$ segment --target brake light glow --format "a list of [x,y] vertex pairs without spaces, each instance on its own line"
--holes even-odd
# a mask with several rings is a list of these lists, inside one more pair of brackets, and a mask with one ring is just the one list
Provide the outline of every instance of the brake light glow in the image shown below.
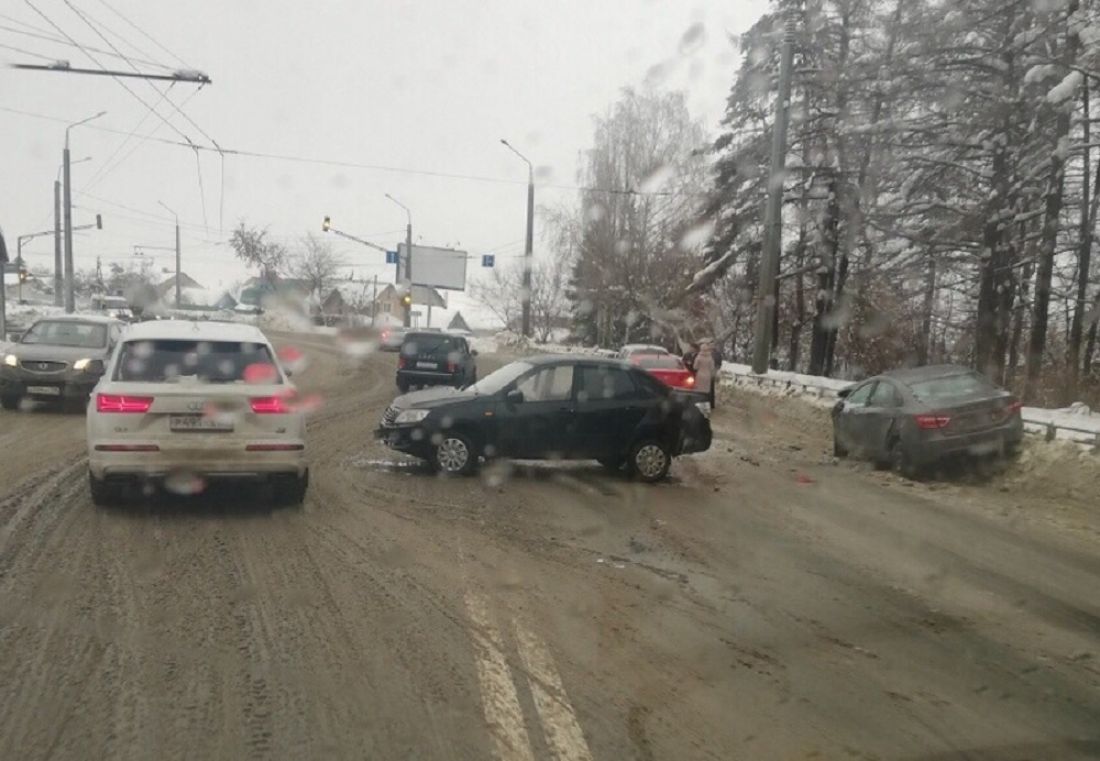
[[272,396],[268,397],[256,397],[250,399],[250,405],[253,412],[257,414],[285,414],[291,411],[284,397],[278,396]]
[[106,394],[96,394],[96,408],[99,413],[147,413],[154,402],[154,397],[133,396]]
[[946,428],[950,423],[952,417],[944,415],[915,415],[914,420],[919,428],[925,430],[934,430]]
[[304,450],[304,445],[299,443],[291,444],[263,443],[265,444],[249,444],[245,446],[246,451],[255,452],[297,451]]
[[685,380],[685,385],[689,387],[694,387],[696,380],[694,375],[688,375]]

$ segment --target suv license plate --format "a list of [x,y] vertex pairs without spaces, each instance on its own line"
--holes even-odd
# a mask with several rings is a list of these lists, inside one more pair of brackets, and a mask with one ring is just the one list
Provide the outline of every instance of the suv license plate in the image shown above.
[[424,361],[419,361],[415,364],[417,368],[426,369],[436,369],[438,365],[436,362]]
[[180,432],[232,432],[234,428],[232,421],[224,421],[213,417],[195,416],[172,416],[169,421],[170,430]]
[[28,386],[25,391],[29,394],[45,395],[54,396],[59,396],[61,392],[61,388],[54,386]]

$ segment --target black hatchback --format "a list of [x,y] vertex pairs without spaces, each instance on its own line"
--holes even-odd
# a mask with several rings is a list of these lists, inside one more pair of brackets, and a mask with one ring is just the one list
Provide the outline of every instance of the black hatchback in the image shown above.
[[423,331],[405,333],[399,351],[396,378],[397,387],[403,394],[416,386],[427,386],[444,385],[461,388],[477,381],[476,357],[477,352],[471,348],[464,337],[439,332]]
[[583,356],[555,355],[514,361],[464,390],[436,389],[415,392],[397,398],[385,412],[375,435],[391,448],[422,458],[445,473],[471,473],[481,458],[550,459],[595,459],[610,469],[626,467],[642,481],[658,481],[667,475],[673,456],[708,450],[712,438],[707,400],[703,394],[672,389],[641,370],[624,362]]

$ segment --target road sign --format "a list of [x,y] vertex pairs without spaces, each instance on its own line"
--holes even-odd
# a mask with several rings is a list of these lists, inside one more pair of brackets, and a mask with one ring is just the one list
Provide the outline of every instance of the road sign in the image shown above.
[[494,267],[495,263],[495,255],[490,254],[482,255],[482,266],[490,268]]
[[398,252],[394,251],[386,250],[386,264],[397,264],[398,260]]

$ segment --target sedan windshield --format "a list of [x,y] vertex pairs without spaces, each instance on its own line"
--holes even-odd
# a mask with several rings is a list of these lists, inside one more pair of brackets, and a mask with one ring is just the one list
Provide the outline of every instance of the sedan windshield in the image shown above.
[[476,393],[488,395],[496,393],[534,367],[526,362],[514,362],[501,368],[482,379],[469,388]]
[[105,324],[65,320],[44,320],[34,324],[23,337],[21,343],[28,344],[50,345],[67,347],[104,348],[107,342],[107,328]]
[[214,383],[254,383],[281,384],[281,377],[269,349],[264,344],[244,342],[173,340],[144,340],[124,343],[115,371],[115,380],[126,382],[175,382],[185,377],[194,377],[202,381]]

